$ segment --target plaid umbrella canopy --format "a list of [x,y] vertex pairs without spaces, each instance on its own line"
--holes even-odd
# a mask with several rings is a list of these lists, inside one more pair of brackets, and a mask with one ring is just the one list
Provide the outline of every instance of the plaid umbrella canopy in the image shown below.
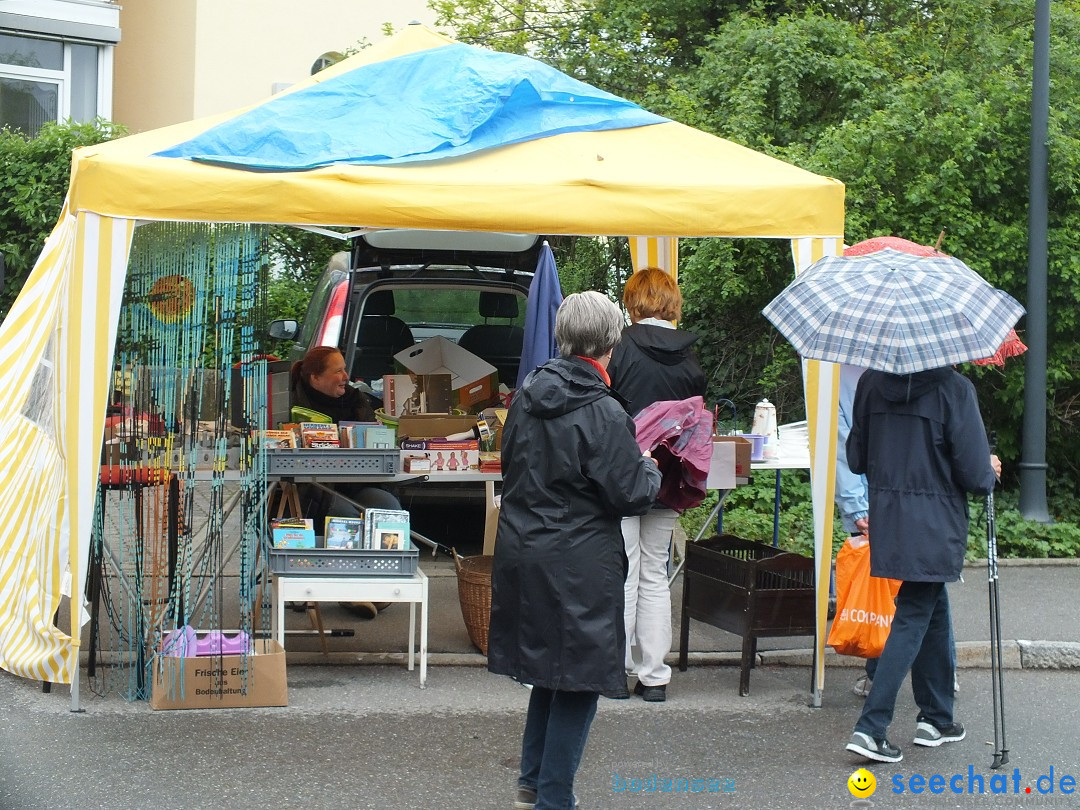
[[963,262],[949,256],[919,256],[887,249],[860,256],[828,256],[811,265],[766,306],[763,313],[803,357],[876,369],[897,374],[911,373],[992,356],[1025,310],[1014,298],[990,285]]

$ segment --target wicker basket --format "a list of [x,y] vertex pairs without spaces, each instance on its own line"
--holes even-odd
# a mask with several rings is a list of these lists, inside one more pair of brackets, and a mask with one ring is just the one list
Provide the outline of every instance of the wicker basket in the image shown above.
[[487,655],[492,591],[492,555],[479,555],[467,557],[461,557],[453,550],[455,565],[457,572],[459,596],[463,618],[471,641],[483,654]]

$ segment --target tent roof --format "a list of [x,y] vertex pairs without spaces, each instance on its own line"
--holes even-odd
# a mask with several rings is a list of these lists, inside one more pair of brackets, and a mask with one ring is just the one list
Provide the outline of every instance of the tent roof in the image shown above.
[[[559,134],[457,157],[414,164],[382,165],[337,164],[305,171],[252,171],[152,155],[189,139],[264,102],[244,110],[152,131],[78,150],[74,153],[70,208],[124,218],[528,232],[554,234],[798,237],[840,235],[843,231],[843,184],[675,122],[623,129]],[[453,40],[416,25],[290,89],[293,93],[374,62],[449,44]]]

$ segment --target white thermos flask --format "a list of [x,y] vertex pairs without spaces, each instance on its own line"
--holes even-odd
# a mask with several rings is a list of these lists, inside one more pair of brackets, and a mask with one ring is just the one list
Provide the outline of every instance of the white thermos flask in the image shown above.
[[778,431],[775,406],[766,399],[764,399],[756,405],[752,429],[752,433],[765,436],[765,442],[762,455],[767,459],[775,459],[778,454]]

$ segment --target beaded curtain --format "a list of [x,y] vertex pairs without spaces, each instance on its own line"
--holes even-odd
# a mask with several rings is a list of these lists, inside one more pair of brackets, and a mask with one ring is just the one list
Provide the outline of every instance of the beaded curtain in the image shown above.
[[266,363],[257,338],[265,322],[265,230],[254,226],[187,223],[145,223],[135,229],[116,344],[114,388],[108,412],[88,587],[92,611],[97,603],[97,633],[91,642],[92,689],[101,692],[116,688],[130,699],[148,698],[153,666],[168,632],[187,625],[202,631],[244,632],[250,638],[268,630],[267,555],[260,545],[265,537],[266,456],[251,434],[266,423]]

